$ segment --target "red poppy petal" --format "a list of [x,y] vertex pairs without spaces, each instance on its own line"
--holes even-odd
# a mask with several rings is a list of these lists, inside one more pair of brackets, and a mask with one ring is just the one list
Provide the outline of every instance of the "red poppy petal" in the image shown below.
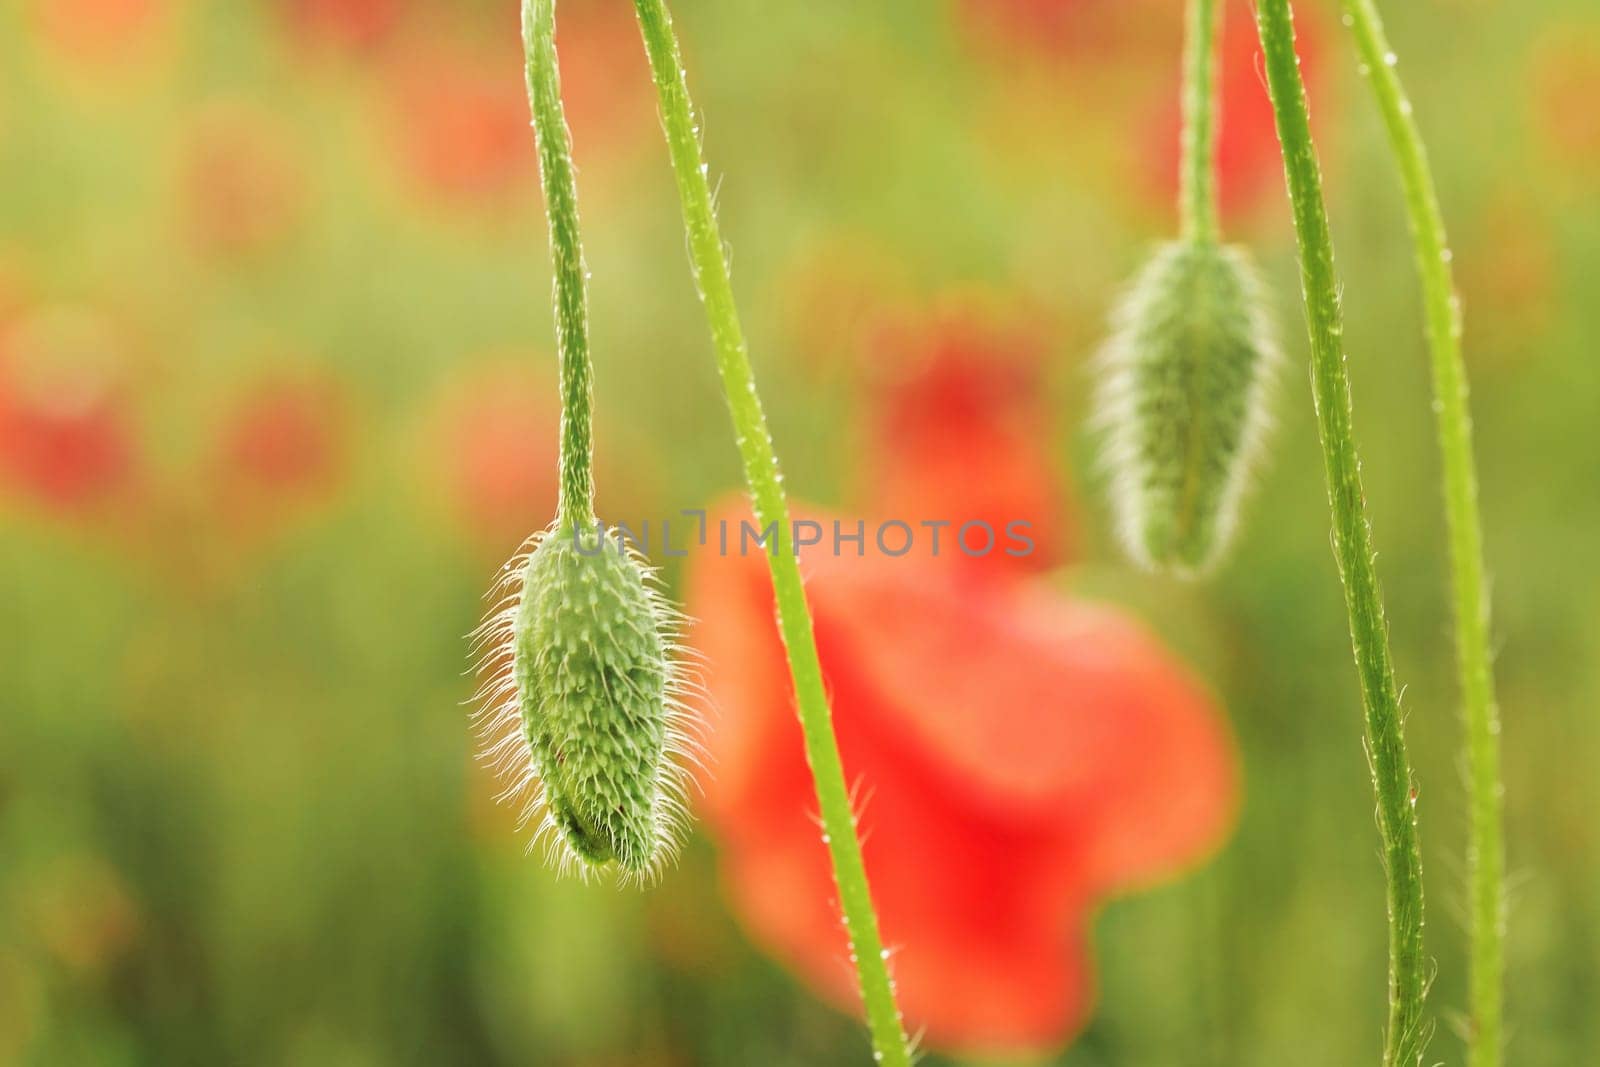
[[923,524],[942,521],[951,524],[942,535],[952,562],[964,568],[967,559],[956,552],[952,541],[964,523],[986,523],[992,533],[975,526],[970,533],[975,548],[989,535],[1004,542],[1009,525],[1024,522],[1034,549],[1025,555],[991,554],[982,565],[986,570],[1025,573],[1045,570],[1071,555],[1073,536],[1061,475],[1051,451],[1041,380],[1044,346],[1027,320],[1005,321],[965,298],[936,312],[929,320],[885,326],[874,344],[870,365],[878,369],[868,425],[867,449],[856,472],[858,496],[873,514],[908,524],[926,540],[932,534]]
[[702,657],[697,676],[710,699],[705,715],[711,729],[712,787],[707,789],[706,802],[713,816],[726,813],[728,833],[738,836],[742,827],[759,827],[791,810],[795,796],[808,796],[811,782],[803,761],[790,758],[802,741],[793,709],[792,682],[776,628],[774,598],[763,555],[721,555],[716,549],[718,524],[728,522],[734,530],[749,513],[741,501],[713,509],[708,520],[710,547],[698,552],[688,578],[687,604],[696,620],[689,638]]
[[[908,1025],[934,1047],[1013,1051],[1043,1048],[1066,1039],[1086,1019],[1092,998],[1081,920],[1085,913],[1082,894],[1062,895],[1053,901],[1052,916],[1018,904],[1017,895],[1029,891],[1025,867],[991,856],[974,863],[969,850],[988,851],[994,842],[949,825],[907,820],[875,809],[868,816],[867,865],[899,1002]],[[815,826],[807,822],[785,834],[772,834],[727,852],[722,868],[735,908],[750,932],[829,1000],[845,1010],[859,1011],[858,982],[839,917],[828,857]],[[933,850],[932,862],[906,862],[905,851]],[[905,802],[930,799],[932,794],[896,792]]]
[[1232,739],[1213,702],[1198,681],[1139,624],[1107,607],[1037,596],[1034,606],[1041,626],[1055,615],[1060,626],[1095,635],[1070,649],[1083,694],[1092,697],[1097,714],[1108,731],[1102,739],[1112,757],[1101,767],[1097,789],[1081,799],[1085,819],[1084,852],[1075,859],[1077,873],[1088,885],[1122,890],[1165,877],[1211,853],[1231,827],[1239,804],[1239,774]]
[[[1111,609],[1064,600],[1047,589],[1009,583],[980,584],[927,560],[822,553],[804,559],[817,635],[836,700],[883,717],[877,728],[893,732],[975,803],[1006,817],[1052,823],[1101,805],[1112,829],[1105,836],[1129,857],[1103,862],[1107,876],[1146,877],[1156,858],[1200,854],[1221,834],[1235,801],[1234,758],[1211,701],[1186,671],[1138,627]],[[789,697],[787,667],[765,630],[773,608],[763,557],[706,553],[695,569],[690,605],[711,605],[713,614],[696,629],[695,641],[709,659],[707,687],[720,701],[743,708]],[[716,741],[737,792],[748,801],[776,771],[762,760],[787,723],[728,714]],[[1119,843],[1129,827],[1150,846]],[[736,528],[743,510],[713,515]]]
[[1115,822],[1159,821],[1140,832],[1160,831],[1155,853],[1193,836],[1203,848],[1220,830],[1233,803],[1233,759],[1214,708],[1197,684],[1156,642],[1111,609],[1067,601],[1042,587],[962,582],[919,560],[820,560],[812,590],[820,635],[828,633],[836,664],[849,660],[868,686],[887,697],[877,703],[934,764],[948,769],[952,782],[973,788],[975,800],[1020,815],[1051,819],[1066,807],[1080,811],[1115,793]]
[[[1200,688],[1141,629],[1109,609],[1073,604],[1045,586],[983,581],[928,560],[836,557],[825,552],[803,562],[846,777],[858,791],[865,860],[886,944],[899,948],[893,968],[907,1020],[938,1047],[1021,1051],[1060,1042],[1086,1018],[1092,997],[1085,948],[1088,911],[1099,894],[1172,870],[1214,844],[1233,808],[1235,769],[1222,729]],[[706,656],[706,686],[717,709],[711,744],[717,765],[707,787],[707,817],[724,842],[725,881],[750,932],[831,1000],[850,1009],[858,1002],[798,727],[763,555],[716,550],[721,522],[736,532],[746,509],[731,504],[712,513],[710,547],[696,558],[689,572],[689,607],[699,618],[692,640]]]

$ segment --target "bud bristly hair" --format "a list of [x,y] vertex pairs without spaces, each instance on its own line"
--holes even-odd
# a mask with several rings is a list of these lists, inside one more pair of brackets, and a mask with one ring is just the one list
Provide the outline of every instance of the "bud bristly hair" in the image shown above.
[[496,590],[501,599],[479,631],[485,678],[478,721],[484,754],[506,785],[503,797],[521,805],[524,820],[537,822],[536,835],[560,868],[584,871],[614,861],[628,876],[653,875],[674,850],[685,820],[686,762],[698,762],[699,748],[683,698],[689,686],[677,640],[683,618],[658,591],[654,574],[620,533],[595,527],[554,527],[539,534],[509,563]]
[[1126,551],[1143,566],[1190,577],[1208,571],[1226,550],[1236,527],[1239,508],[1269,425],[1271,383],[1278,356],[1262,288],[1245,249],[1190,239],[1163,244],[1135,279],[1114,314],[1112,333],[1101,354],[1099,408],[1115,521]]

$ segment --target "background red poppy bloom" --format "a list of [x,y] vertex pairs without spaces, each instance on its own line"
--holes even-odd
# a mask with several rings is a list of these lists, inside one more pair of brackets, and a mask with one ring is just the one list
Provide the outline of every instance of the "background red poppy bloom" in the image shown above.
[[442,487],[461,528],[471,531],[495,555],[506,555],[529,534],[544,527],[554,515],[558,492],[557,454],[559,435],[559,409],[551,382],[522,368],[552,357],[530,354],[511,364],[481,368],[451,386],[444,395],[431,435],[441,465]]
[[89,312],[55,308],[22,317],[0,331],[0,484],[48,509],[65,513],[84,513],[106,505],[131,485],[136,465],[136,442],[122,384],[120,354],[108,324]]
[[177,189],[182,220],[188,236],[201,252],[221,258],[246,257],[273,249],[301,221],[307,197],[303,169],[290,132],[270,111],[243,99],[214,100],[201,111],[184,147],[179,166]]
[[1022,48],[1056,56],[1078,58],[1094,48],[1103,46],[1116,36],[1115,22],[1120,10],[1134,0],[963,0],[962,11],[969,24],[998,38],[1012,49]]
[[[402,166],[420,189],[455,207],[490,206],[537,201],[536,143],[532,135],[516,4],[475,25],[420,14],[406,23],[387,74],[390,121]],[[653,101],[647,66],[629,8],[612,4],[571,2],[562,6],[559,40],[564,105],[579,165],[624,146],[641,143],[651,127]]]
[[[867,865],[906,1019],[936,1046],[992,1051],[1039,1048],[1062,1042],[1084,1022],[1093,1000],[1086,951],[1090,910],[1105,896],[1177,871],[1214,848],[1231,822],[1237,790],[1231,745],[1213,704],[1192,676],[1139,626],[1113,609],[1075,602],[1031,581],[980,582],[928,557],[833,556],[827,543],[804,558],[818,642],[847,773],[860,790]],[[813,798],[762,554],[719,554],[712,545],[695,557],[687,593],[695,646],[705,655],[715,773],[707,779],[707,817],[722,841],[724,881],[749,932],[831,1001],[852,1007],[855,989]],[[748,513],[730,503],[716,517],[736,524]]]
[[[1047,345],[1030,320],[1014,314],[1005,316],[972,300],[954,300],[918,317],[898,319],[879,328],[864,363],[873,369],[865,415],[866,433],[856,475],[855,498],[870,502],[874,515],[908,522],[951,521],[951,538],[965,521],[983,522],[1002,536],[1010,522],[1026,522],[1035,549],[1024,557],[993,553],[977,565],[989,572],[1009,568],[1024,572],[1041,571],[1071,558],[1076,536],[1065,498],[1062,473],[1052,454],[1042,371]],[[946,555],[952,565],[963,566],[968,557],[952,551]]]
[[400,21],[405,9],[405,0],[277,0],[287,23],[298,42],[311,46],[328,46],[345,50],[366,50],[382,43],[390,37]]
[[240,393],[227,416],[217,444],[217,469],[221,492],[248,517],[258,518],[311,506],[333,497],[340,484],[347,462],[348,410],[336,384],[322,377],[264,377]]
[[527,95],[515,36],[488,42],[438,27],[427,33],[420,26],[397,56],[389,77],[390,121],[405,171],[423,191],[462,207],[485,199],[499,204],[511,195],[536,188],[536,150],[529,126]]

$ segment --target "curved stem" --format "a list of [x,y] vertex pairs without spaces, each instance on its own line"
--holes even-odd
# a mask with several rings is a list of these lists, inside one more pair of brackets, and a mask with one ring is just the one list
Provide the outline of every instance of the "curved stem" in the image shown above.
[[1414,791],[1360,477],[1360,465],[1354,440],[1352,400],[1342,343],[1342,325],[1337,279],[1318,163],[1310,131],[1308,107],[1295,49],[1293,21],[1288,0],[1258,0],[1257,19],[1299,245],[1302,286],[1312,353],[1314,395],[1333,519],[1334,548],[1343,584],[1355,659],[1362,687],[1367,748],[1373,775],[1386,878],[1389,927],[1389,1014],[1384,1061],[1387,1067],[1418,1065],[1428,1036],[1423,1014],[1426,983],[1423,935],[1424,904]]
[[776,532],[769,557],[779,625],[787,652],[802,729],[844,920],[860,982],[865,1010],[878,1062],[895,1067],[907,1066],[912,1059],[890,980],[826,695],[796,554],[791,547],[791,521],[777,461],[742,334],[680,54],[663,0],[634,0],[659,99],[663,124],[680,197],[694,276],[704,305],[757,523]]
[[589,348],[587,297],[587,270],[582,250],[570,134],[565,118],[554,39],[554,0],[523,0],[522,18],[528,89],[540,160],[541,179],[549,226],[554,278],[554,302],[562,404],[558,522],[563,526],[591,526],[594,522],[592,423],[592,363]]
[[1198,241],[1215,241],[1219,231],[1216,179],[1216,89],[1215,56],[1222,14],[1215,0],[1188,0],[1186,11],[1180,208],[1182,233],[1185,238]]
[[1469,1058],[1473,1067],[1499,1067],[1502,1061],[1503,944],[1505,927],[1503,816],[1503,787],[1500,779],[1499,724],[1488,639],[1489,602],[1484,572],[1481,525],[1467,380],[1462,357],[1460,316],[1446,234],[1427,154],[1373,0],[1344,0],[1345,15],[1361,57],[1362,67],[1382,115],[1400,174],[1425,304],[1450,547],[1459,681],[1466,723],[1470,803],[1469,888],[1471,920],[1471,956]]

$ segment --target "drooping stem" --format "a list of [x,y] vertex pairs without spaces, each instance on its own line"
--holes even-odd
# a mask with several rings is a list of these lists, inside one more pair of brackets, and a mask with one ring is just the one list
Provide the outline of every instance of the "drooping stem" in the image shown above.
[[1308,105],[1298,63],[1289,0],[1257,0],[1258,27],[1297,233],[1303,291],[1313,364],[1313,389],[1333,520],[1334,548],[1343,586],[1364,705],[1366,742],[1373,775],[1386,878],[1389,931],[1389,1013],[1384,1060],[1386,1067],[1416,1067],[1428,1037],[1423,1010],[1427,982],[1423,949],[1424,902],[1413,781],[1403,735],[1403,726],[1353,434],[1352,398],[1343,349],[1339,293],[1319,166],[1311,136]]
[[800,720],[844,920],[860,982],[865,1010],[878,1063],[906,1067],[911,1059],[886,962],[824,686],[811,621],[792,538],[790,515],[777,461],[743,337],[681,58],[669,14],[662,0],[634,0],[658,95],[664,130],[682,206],[693,272],[705,309],[755,515],[760,528],[776,531],[769,560],[780,629],[788,657]]
[[1183,118],[1180,200],[1181,228],[1184,238],[1194,241],[1215,241],[1219,230],[1216,179],[1216,89],[1215,56],[1222,15],[1215,0],[1188,0],[1186,9],[1184,79],[1182,102]]
[[1480,514],[1467,381],[1461,350],[1461,323],[1446,232],[1425,148],[1374,0],[1344,0],[1345,20],[1352,32],[1363,69],[1380,110],[1400,174],[1425,306],[1450,548],[1459,682],[1464,709],[1470,804],[1469,885],[1471,949],[1469,1059],[1472,1067],[1499,1067],[1503,1057],[1503,942],[1505,934],[1504,857],[1498,716],[1489,646],[1489,600],[1485,581]]
[[541,179],[549,227],[554,279],[554,305],[562,400],[558,521],[562,527],[594,525],[592,422],[592,364],[589,346],[587,295],[587,270],[582,250],[570,135],[564,112],[554,38],[554,0],[523,0],[522,19],[528,89],[540,161]]

